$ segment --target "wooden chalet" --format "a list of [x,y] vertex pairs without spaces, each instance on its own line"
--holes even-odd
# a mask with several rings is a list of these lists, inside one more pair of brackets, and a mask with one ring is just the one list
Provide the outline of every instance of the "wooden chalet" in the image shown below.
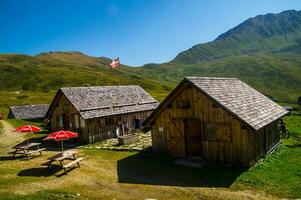
[[143,120],[158,106],[158,102],[139,86],[130,85],[128,86],[110,86],[88,87],[72,87],[59,89],[49,108],[46,115],[46,119],[52,131],[61,130],[70,130],[79,133],[81,142],[88,143],[92,143],[103,140],[139,131]]
[[194,157],[201,157],[205,160],[232,165],[240,165],[249,166],[253,164],[264,155],[276,148],[280,143],[280,136],[278,128],[278,123],[279,119],[288,113],[284,108],[238,79],[232,78],[186,77],[167,97],[142,124],[151,127],[152,137],[152,147],[154,152],[167,153],[179,157],[193,158]]
[[38,104],[34,105],[28,105],[14,106],[10,106],[9,112],[8,115],[8,119],[14,119],[33,120],[37,120],[44,119],[46,113],[49,107],[49,104]]

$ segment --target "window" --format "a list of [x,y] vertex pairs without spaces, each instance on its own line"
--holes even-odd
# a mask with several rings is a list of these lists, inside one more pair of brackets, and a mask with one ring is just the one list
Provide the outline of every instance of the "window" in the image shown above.
[[64,111],[69,111],[69,102],[67,100],[64,105]]
[[167,106],[167,108],[170,108],[168,109],[172,108],[172,104],[170,102]]
[[210,141],[223,142],[228,143],[232,142],[232,134],[231,129],[229,124],[223,123],[208,123],[205,128],[205,140]]
[[242,130],[246,130],[247,129],[245,125],[241,124],[241,128]]
[[61,115],[59,115],[59,127],[63,127],[63,116]]
[[109,117],[105,118],[105,120],[106,126],[114,124],[113,123],[113,118],[112,117]]
[[208,123],[206,126],[205,139],[208,141],[216,141],[216,125],[213,123]]
[[218,108],[218,105],[214,103],[212,105],[213,108]]
[[140,129],[141,127],[141,119],[136,118],[135,120],[134,118],[134,125],[135,129]]
[[75,122],[75,128],[79,128],[79,117],[76,113],[74,116]]
[[81,128],[85,128],[85,121],[81,116],[80,118],[80,124]]
[[176,102],[176,106],[177,108],[186,109],[190,108],[190,101],[177,100]]

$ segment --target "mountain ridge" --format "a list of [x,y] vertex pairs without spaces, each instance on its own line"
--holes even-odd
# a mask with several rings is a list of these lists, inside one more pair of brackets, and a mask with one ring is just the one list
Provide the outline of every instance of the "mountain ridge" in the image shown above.
[[209,61],[231,55],[236,55],[256,52],[260,50],[268,50],[277,48],[281,48],[295,44],[296,42],[301,43],[301,11],[289,10],[288,11],[284,11],[278,14],[272,14],[260,15],[250,18],[233,28],[220,35],[213,41],[205,43],[197,44],[186,50],[179,53],[171,62],[176,62],[186,64],[192,64]]
[[[214,41],[195,45],[191,48],[178,54],[174,59],[168,62],[159,64],[150,63],[140,67],[131,67],[124,65],[117,69],[110,69],[109,64],[111,59],[104,57],[96,57],[87,55],[81,52],[74,51],[62,52],[45,52],[33,56],[21,54],[0,54],[0,91],[25,90],[45,92],[64,86],[114,85],[127,84],[139,84],[161,100],[184,76],[202,76],[235,77],[245,81],[256,89],[275,100],[294,102],[297,97],[301,95],[301,21],[301,11],[290,10],[277,14],[262,15],[250,18],[233,28],[217,37]],[[256,23],[256,29],[252,28],[252,23]],[[284,23],[289,25],[280,27]]]

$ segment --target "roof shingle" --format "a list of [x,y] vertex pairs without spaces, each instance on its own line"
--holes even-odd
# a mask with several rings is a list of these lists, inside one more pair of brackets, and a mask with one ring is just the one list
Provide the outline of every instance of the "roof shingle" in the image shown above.
[[39,119],[44,118],[49,106],[48,104],[37,104],[35,105],[29,105],[15,106],[11,106],[10,109],[10,113],[11,111],[15,119]]
[[240,80],[235,78],[225,78],[203,77],[186,77],[185,79],[194,85],[229,111],[243,121],[248,124],[256,130],[257,130],[288,113],[283,107],[277,104],[259,92]]
[[132,85],[126,86],[106,86],[84,87],[76,87],[62,88],[60,89],[63,93],[80,113],[84,119],[88,119],[95,118],[112,115],[151,110],[155,109],[158,105],[158,102],[152,97],[142,88],[140,86]]

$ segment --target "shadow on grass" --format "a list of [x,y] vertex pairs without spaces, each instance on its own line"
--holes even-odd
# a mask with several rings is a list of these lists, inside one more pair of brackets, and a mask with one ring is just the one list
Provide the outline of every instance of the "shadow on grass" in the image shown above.
[[300,148],[301,147],[301,143],[297,143],[293,144],[289,144],[285,145],[286,147],[291,148]]
[[54,165],[47,170],[47,167],[42,167],[26,169],[21,171],[16,175],[20,176],[26,176],[43,177],[47,177],[55,175],[57,173],[62,170],[62,167],[60,166]]
[[0,162],[3,161],[15,160],[16,159],[12,156],[0,156]]
[[137,153],[137,154],[127,157],[118,161],[117,164],[118,182],[122,183],[143,184],[154,185],[179,186],[188,187],[230,187],[235,180],[247,169],[244,168],[232,168],[221,166],[205,166],[202,168],[195,168],[180,166],[174,164],[175,159],[169,156],[165,155],[160,155],[149,153]]
[[[63,166],[57,165],[51,165],[51,167],[47,169],[47,167],[32,168],[23,170],[18,173],[17,175],[20,176],[40,177],[46,177],[53,176],[60,177],[67,174],[65,172],[62,167]],[[71,167],[73,168],[68,168],[67,172],[69,173],[70,172],[77,168],[78,167]],[[60,172],[62,173],[57,173]]]

